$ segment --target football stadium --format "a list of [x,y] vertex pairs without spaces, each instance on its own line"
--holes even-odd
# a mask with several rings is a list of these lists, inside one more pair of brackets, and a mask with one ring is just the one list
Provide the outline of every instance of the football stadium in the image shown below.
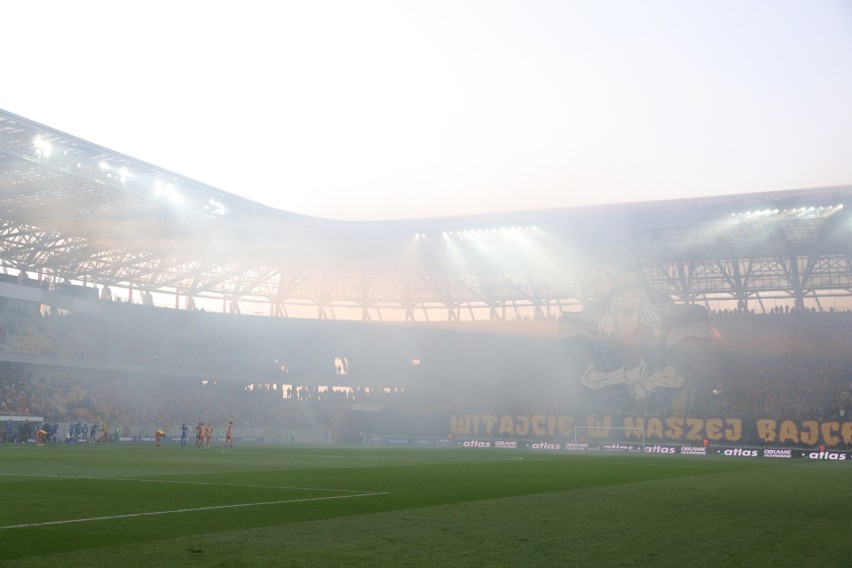
[[848,532],[852,509],[852,185],[698,198],[409,220],[340,221],[282,212],[8,112],[0,111],[0,493],[0,566],[448,566],[852,566]]

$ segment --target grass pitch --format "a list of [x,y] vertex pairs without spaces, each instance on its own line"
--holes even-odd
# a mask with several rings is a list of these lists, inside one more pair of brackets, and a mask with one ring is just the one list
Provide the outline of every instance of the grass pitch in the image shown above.
[[852,464],[732,458],[601,454],[557,454],[507,450],[417,449],[349,447],[251,447],[198,449],[121,443],[108,445],[0,446],[0,567],[266,566],[322,567],[361,566],[563,566],[608,567],[761,566],[852,567]]

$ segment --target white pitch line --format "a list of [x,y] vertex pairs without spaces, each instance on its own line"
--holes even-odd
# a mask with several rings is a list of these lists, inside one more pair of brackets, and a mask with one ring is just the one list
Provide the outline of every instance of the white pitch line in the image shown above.
[[117,515],[75,519],[4,526],[0,526],[0,530],[46,526],[110,520],[182,513],[237,508],[306,502],[374,496],[387,495],[386,491],[376,493],[367,493],[300,499],[261,502],[191,508],[174,510]]
[[266,489],[280,489],[348,493],[359,493],[355,490],[332,489],[326,488],[316,488],[285,486],[277,486],[246,484],[238,484],[173,480],[158,480],[135,478],[72,477],[40,474],[32,474],[0,473],[0,476],[15,477],[72,480],[116,481],[138,482],[145,483],[179,484],[192,485],[209,485],[223,487],[257,488]]
[[[327,492],[350,493],[358,493],[358,491],[352,490],[321,488],[295,487],[291,486],[274,486],[264,485],[242,484],[217,483],[211,482],[199,482],[175,480],[154,480],[127,478],[103,478],[103,480],[109,480],[153,483],[197,485],[210,485],[222,487],[256,488],[269,489],[280,489]],[[87,479],[85,478],[71,478],[74,479]]]

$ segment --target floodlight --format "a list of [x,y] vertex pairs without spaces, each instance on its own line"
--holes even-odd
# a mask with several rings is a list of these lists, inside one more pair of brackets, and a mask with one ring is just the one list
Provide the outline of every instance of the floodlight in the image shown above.
[[210,198],[207,205],[205,205],[205,210],[216,216],[223,216],[226,212],[226,208],[222,202],[213,198]]
[[41,135],[37,135],[34,139],[33,144],[36,150],[37,154],[42,156],[49,157],[52,151],[52,144],[48,141],[42,138]]
[[183,200],[182,196],[171,183],[166,183],[164,189],[164,193],[171,201],[175,203],[179,203]]

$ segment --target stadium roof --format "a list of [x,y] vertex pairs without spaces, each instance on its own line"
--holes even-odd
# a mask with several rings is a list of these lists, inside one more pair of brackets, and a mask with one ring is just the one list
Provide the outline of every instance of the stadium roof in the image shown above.
[[[237,301],[253,296],[284,307],[292,301],[314,304],[321,316],[326,306],[351,305],[366,310],[384,305],[412,310],[435,304],[451,309],[474,302],[492,308],[518,301],[540,306],[542,301],[587,299],[605,293],[604,275],[623,269],[647,270],[648,266],[723,263],[757,259],[842,258],[847,264],[839,272],[848,273],[852,225],[852,186],[845,186],[680,200],[412,220],[360,222],[322,219],[276,210],[85,141],[4,111],[0,111],[0,256],[4,267],[102,286],[129,286],[148,292],[176,292],[185,296],[214,297]],[[847,280],[830,286],[849,290]]]

